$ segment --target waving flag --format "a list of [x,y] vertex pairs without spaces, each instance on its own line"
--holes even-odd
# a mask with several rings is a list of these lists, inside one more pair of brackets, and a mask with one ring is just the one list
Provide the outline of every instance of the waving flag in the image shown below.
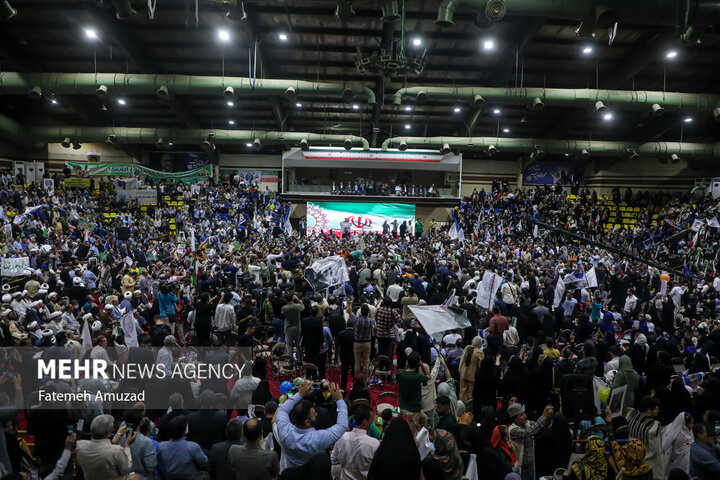
[[312,265],[305,270],[305,278],[313,289],[315,291],[323,290],[330,287],[343,284],[349,281],[349,276],[345,261],[341,256],[332,256],[319,259],[314,261]]
[[293,228],[290,221],[289,217],[290,213],[290,209],[288,206],[285,216],[283,227],[285,234],[292,236],[293,234]]

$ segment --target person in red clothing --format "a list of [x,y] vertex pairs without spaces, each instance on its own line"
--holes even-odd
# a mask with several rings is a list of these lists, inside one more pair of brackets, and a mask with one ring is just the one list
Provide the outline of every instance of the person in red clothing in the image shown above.
[[498,306],[493,306],[492,310],[493,314],[489,322],[489,326],[486,330],[487,338],[487,349],[486,354],[493,355],[497,352],[497,349],[503,344],[503,333],[510,328],[508,319],[500,314],[500,310]]

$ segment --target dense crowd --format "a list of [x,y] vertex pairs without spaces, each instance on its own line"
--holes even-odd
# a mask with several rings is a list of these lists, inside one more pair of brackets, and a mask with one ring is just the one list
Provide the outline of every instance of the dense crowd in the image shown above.
[[[150,207],[113,200],[111,181],[96,190],[55,189],[51,193],[12,175],[0,192],[0,215],[4,237],[0,250],[5,259],[29,257],[29,268],[16,278],[4,278],[0,330],[2,349],[0,465],[5,478],[168,479],[229,479],[314,478],[419,480],[532,479],[555,474],[578,480],[720,478],[720,450],[715,433],[720,421],[720,375],[712,371],[720,354],[720,279],[716,274],[717,231],[708,222],[696,232],[679,226],[689,219],[713,219],[717,202],[676,195],[631,195],[626,200],[647,210],[635,229],[607,229],[596,195],[580,191],[577,203],[560,187],[518,191],[476,192],[455,210],[449,227],[415,225],[400,235],[303,236],[285,222],[288,205],[273,195],[241,182],[203,185],[164,184],[162,188],[183,200]],[[119,362],[122,355],[170,370],[185,360],[190,346],[227,354],[229,347],[250,347],[254,353],[251,375],[185,387],[155,380],[147,383],[170,409],[149,408],[143,402],[50,404],[23,398],[28,391],[75,392],[84,389],[114,389],[128,392],[139,385],[37,379],[21,372],[30,358],[88,358]],[[472,326],[429,336],[411,307],[441,305],[465,316]],[[314,292],[304,273],[317,259],[342,255],[350,281]],[[555,230],[534,227],[533,219],[557,226],[607,247],[590,247]],[[627,257],[629,250],[678,272],[666,280],[661,269]],[[658,237],[653,248],[636,248],[637,239],[653,238],[671,225],[674,233]],[[483,280],[491,271],[503,279],[488,292]],[[593,268],[597,287],[586,279]],[[127,349],[130,337],[140,346]]]

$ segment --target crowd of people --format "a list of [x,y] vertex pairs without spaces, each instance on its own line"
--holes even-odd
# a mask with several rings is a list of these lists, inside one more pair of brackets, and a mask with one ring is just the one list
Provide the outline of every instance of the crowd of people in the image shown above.
[[[110,189],[86,190],[55,188],[52,192],[14,177],[0,190],[1,253],[5,259],[28,257],[28,268],[16,277],[4,278],[0,323],[1,362],[0,411],[4,432],[0,439],[0,478],[177,479],[264,479],[325,478],[385,480],[535,479],[556,475],[579,480],[720,478],[720,374],[713,371],[720,356],[720,277],[716,275],[717,231],[709,221],[701,228],[661,235],[653,248],[633,248],[639,238],[651,238],[690,219],[711,220],[717,213],[716,201],[677,195],[638,195],[649,216],[634,229],[607,229],[593,193],[572,202],[561,187],[516,191],[475,192],[452,213],[464,235],[438,225],[385,235],[310,236],[286,228],[286,202],[241,182],[173,186],[184,202],[148,208],[113,200]],[[224,351],[247,346],[254,352],[251,375],[186,388],[159,381],[148,381],[170,409],[157,409],[140,402],[109,404],[35,402],[25,394],[39,390],[68,393],[84,389],[125,388],[76,379],[44,381],[23,373],[22,362],[35,358],[88,358],[118,362],[121,354],[172,370],[192,346]],[[349,281],[314,292],[304,274],[314,260],[342,255]],[[413,307],[439,305],[463,315],[471,326],[428,336]],[[534,220],[557,226],[601,246],[590,246],[555,229],[535,228]],[[490,288],[483,280],[490,272],[502,279]],[[592,268],[597,286],[586,278]],[[140,346],[127,349],[131,336]],[[131,328],[123,322],[132,313]]]
[[341,180],[337,185],[334,180],[329,188],[332,195],[359,195],[364,196],[368,195],[387,196],[393,195],[399,197],[437,197],[441,195],[434,183],[427,187],[421,184],[416,186],[415,184],[397,183],[394,186],[389,183],[376,182],[371,179],[344,183]]

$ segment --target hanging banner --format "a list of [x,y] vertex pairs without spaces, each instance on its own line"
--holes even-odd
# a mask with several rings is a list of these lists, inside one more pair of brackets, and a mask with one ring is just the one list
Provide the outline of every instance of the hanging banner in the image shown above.
[[256,184],[261,182],[262,176],[262,170],[238,170],[237,175],[239,176],[239,180],[247,184]]
[[207,166],[211,164],[211,160],[205,153],[199,152],[179,152],[157,151],[153,151],[149,153],[149,167],[155,170],[166,173],[178,173],[196,169]]
[[124,176],[128,177],[135,176],[148,176],[154,179],[161,180],[161,179],[168,180],[197,182],[207,181],[212,175],[212,165],[207,165],[190,171],[174,172],[164,172],[155,170],[135,164],[125,163],[99,163],[77,162],[67,161],[66,166],[72,170],[74,175],[79,176]]
[[63,186],[67,188],[90,188],[90,178],[74,177],[70,177],[63,180]]
[[577,182],[580,185],[584,185],[584,165],[571,163],[537,162],[529,167],[523,175],[523,185],[573,185]]
[[140,204],[153,204],[157,203],[157,189],[120,189],[116,191],[116,200],[126,202],[133,200]]
[[14,276],[25,275],[29,270],[29,257],[19,257],[17,258],[3,258],[2,260],[0,274],[3,276]]

